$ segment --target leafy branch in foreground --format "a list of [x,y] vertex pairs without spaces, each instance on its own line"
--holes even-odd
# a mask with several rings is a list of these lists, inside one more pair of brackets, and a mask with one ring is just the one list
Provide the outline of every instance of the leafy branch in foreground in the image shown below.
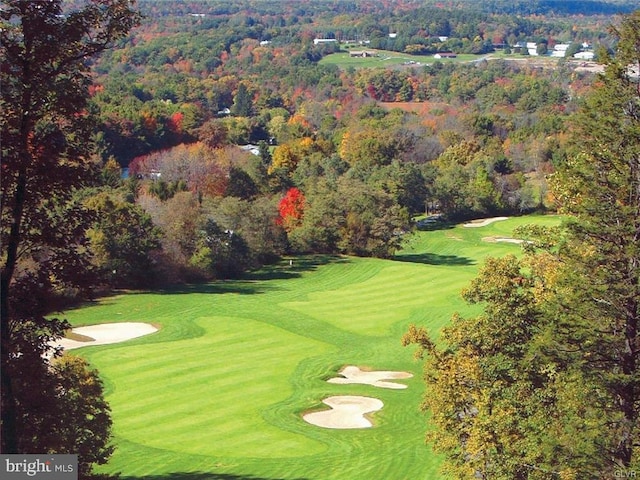
[[[37,421],[41,427],[57,430],[55,406],[68,401],[68,395],[86,379],[84,373],[65,367],[70,362],[50,366],[46,358],[49,340],[62,336],[63,323],[43,317],[55,309],[54,299],[65,289],[87,288],[89,265],[85,232],[91,218],[86,210],[72,201],[74,191],[90,181],[92,171],[89,159],[92,152],[92,119],[87,110],[90,59],[127,34],[140,18],[130,0],[86,0],[78,10],[63,11],[62,1],[7,0],[0,9],[1,107],[0,134],[2,138],[1,233],[1,286],[0,293],[2,392],[2,453],[81,451],[80,462],[104,461],[104,455],[108,456],[108,413],[99,429],[84,416],[71,416],[55,442],[45,442],[46,437],[25,427]],[[90,456],[77,442],[93,442]],[[87,407],[93,399],[79,394],[73,402],[82,400]],[[92,440],[82,434],[84,428],[96,433]],[[42,400],[38,408],[31,403],[35,398]],[[50,385],[41,391],[32,385]]]

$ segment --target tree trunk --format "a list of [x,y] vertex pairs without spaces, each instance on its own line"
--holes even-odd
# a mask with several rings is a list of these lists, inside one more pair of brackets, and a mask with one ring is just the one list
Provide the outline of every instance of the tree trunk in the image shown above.
[[7,256],[6,263],[1,275],[0,292],[0,330],[1,366],[2,370],[1,381],[1,402],[2,408],[1,441],[2,453],[17,453],[16,408],[15,398],[13,394],[12,379],[10,367],[11,337],[10,289],[17,262],[20,233],[24,209],[26,189],[26,167],[20,169],[14,197],[14,203],[12,211],[12,221],[7,244]]
[[0,316],[1,322],[0,330],[1,342],[1,402],[1,441],[0,450],[2,454],[17,453],[16,410],[16,405],[13,393],[12,382],[9,366],[10,338],[10,322],[7,314],[8,310],[8,284],[10,280],[3,273],[1,283],[1,312]]
[[638,352],[637,344],[638,328],[638,300],[631,298],[628,303],[626,312],[628,316],[625,328],[625,347],[621,359],[622,372],[630,380],[622,386],[619,396],[619,404],[620,410],[623,415],[621,433],[618,445],[614,453],[616,462],[627,468],[631,465],[637,416],[636,408],[637,394],[637,388],[635,378],[637,374],[637,363],[636,359]]

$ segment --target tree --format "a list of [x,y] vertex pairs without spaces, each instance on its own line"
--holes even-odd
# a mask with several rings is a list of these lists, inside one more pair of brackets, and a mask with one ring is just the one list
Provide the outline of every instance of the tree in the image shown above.
[[310,193],[304,213],[302,224],[287,234],[292,247],[295,251],[302,252],[333,253],[338,251],[338,242],[340,238],[341,225],[344,221],[344,202],[339,193],[335,190],[335,186],[319,185],[312,196]]
[[248,245],[252,259],[252,268],[275,261],[285,250],[286,244],[286,233],[277,220],[279,216],[276,199],[261,196],[250,202],[236,197],[226,197],[220,200],[219,204],[212,210],[211,214],[222,228],[238,233]]
[[95,221],[87,231],[93,255],[93,261],[102,273],[102,277],[111,285],[118,288],[127,287],[139,287],[151,284],[152,274],[150,253],[160,247],[160,230],[152,224],[151,217],[137,205],[125,202],[106,192],[102,192],[87,199],[84,203],[87,208],[95,212]]
[[640,466],[638,457],[640,390],[640,84],[630,76],[628,65],[640,65],[640,11],[623,18],[619,28],[613,30],[619,41],[615,58],[608,58],[605,71],[586,99],[574,129],[574,153],[552,178],[551,186],[561,210],[569,219],[560,232],[529,228],[520,231],[534,242],[525,244],[525,258],[490,259],[463,295],[468,301],[484,305],[484,314],[467,320],[457,316],[442,336],[443,346],[437,345],[426,331],[412,327],[403,341],[418,343],[427,354],[425,407],[431,410],[435,428],[429,436],[446,456],[446,468],[457,478],[612,478],[616,472],[633,471]]
[[280,215],[278,222],[289,232],[301,225],[304,214],[306,200],[304,195],[297,187],[291,187],[286,193],[279,203],[278,208]]
[[536,53],[539,55],[546,55],[548,52],[548,44],[545,42],[541,42],[536,45]]
[[[78,472],[81,478],[86,477],[92,471],[92,463],[105,464],[115,449],[109,442],[112,422],[110,415],[110,407],[104,399],[102,382],[96,370],[90,368],[86,360],[75,356],[65,355],[53,362],[53,374],[57,381],[55,415],[46,414],[50,418],[55,418],[55,424],[46,432],[52,437],[48,447],[58,453],[79,454]],[[30,451],[43,451],[36,448]]]
[[209,278],[237,278],[242,274],[249,264],[250,258],[248,247],[243,238],[237,233],[229,229],[223,230],[214,220],[209,218],[201,228],[198,233],[195,252],[191,259],[191,264],[199,269]]
[[299,156],[291,144],[286,143],[276,147],[273,153],[272,161],[268,168],[268,175],[275,175],[282,171],[282,175],[290,176],[295,169],[299,161]]
[[[18,267],[23,262],[34,262],[44,268],[54,268],[43,262],[42,250],[48,251],[48,259],[62,247],[53,241],[60,226],[48,223],[46,203],[56,199],[59,205],[68,199],[74,187],[81,185],[89,172],[86,161],[90,152],[91,129],[86,107],[90,78],[88,72],[90,58],[104,50],[126,34],[140,19],[129,0],[90,0],[79,10],[63,12],[61,0],[38,2],[26,0],[7,0],[0,12],[0,47],[2,92],[0,130],[3,141],[2,152],[2,262],[0,304],[2,360],[2,452],[18,453],[21,432],[16,429],[16,399],[13,392],[16,370],[11,368],[12,360],[20,355],[17,326],[28,321],[20,312],[16,299],[17,287],[23,279]],[[69,263],[56,262],[59,271],[69,268],[68,264],[78,267],[78,251],[72,251],[68,257]],[[32,320],[46,312],[32,312]]]
[[235,167],[231,167],[229,171],[229,177],[227,186],[224,195],[227,196],[233,196],[249,200],[254,198],[258,193],[258,187],[250,175],[242,169]]
[[[541,332],[547,332],[552,322],[545,316],[544,299],[549,292],[549,281],[556,269],[555,260],[548,256],[533,257],[520,260],[511,255],[501,259],[488,259],[471,286],[462,292],[465,300],[486,305],[482,315],[468,319],[455,315],[450,326],[443,330],[441,340],[443,347],[437,346],[425,330],[412,327],[403,339],[404,343],[419,343],[419,355],[426,353],[425,376],[427,387],[423,408],[430,412],[435,426],[427,435],[435,450],[446,454],[445,470],[455,478],[543,479],[573,478],[579,462],[593,458],[595,447],[592,436],[593,412],[587,399],[595,393],[581,382],[582,377],[567,364],[549,359]],[[581,478],[594,478],[592,465],[584,464],[580,467]]]
[[213,119],[205,123],[198,129],[197,133],[199,140],[212,149],[224,147],[228,142],[228,133],[226,125],[220,119]]
[[113,188],[117,188],[120,184],[122,179],[122,170],[114,157],[109,157],[102,168],[101,175],[101,180],[103,184],[109,186]]
[[231,108],[231,112],[234,116],[247,117],[251,116],[253,112],[253,102],[252,95],[244,82],[240,82],[234,98],[233,104]]
[[373,177],[376,183],[380,183],[383,190],[387,191],[394,196],[395,201],[401,206],[407,208],[411,215],[419,214],[424,212],[426,199],[428,194],[426,185],[426,181],[421,171],[415,164],[394,162],[390,165],[380,168],[374,172]]
[[375,256],[381,258],[390,258],[400,246],[404,235],[410,228],[408,211],[396,204],[391,195],[370,186],[360,181],[344,178],[338,183],[337,190],[342,203],[342,209],[340,231],[340,239],[337,247],[344,253],[362,256]]
[[22,355],[15,359],[3,374],[11,374],[14,379],[13,390],[16,401],[15,419],[17,428],[20,433],[17,447],[20,452],[43,453],[78,454],[80,478],[84,478],[90,473],[93,463],[105,464],[114,449],[109,443],[112,424],[109,407],[103,396],[103,386],[97,372],[89,367],[84,359],[67,355],[53,359],[50,363],[42,362],[42,356],[52,355],[49,343],[59,337],[69,325],[65,321],[40,319],[35,321],[24,321],[16,325],[16,342]]
[[585,376],[606,393],[599,406],[608,422],[608,438],[602,455],[609,457],[617,468],[627,468],[640,464],[635,449],[640,438],[638,413],[640,408],[640,243],[640,83],[630,75],[629,66],[640,67],[640,10],[623,18],[619,28],[611,30],[619,41],[615,58],[608,58],[605,72],[587,99],[577,127],[580,151],[563,166],[552,184],[563,211],[571,215],[573,220],[568,224],[569,240],[563,254],[565,287],[556,302],[558,310],[565,313],[569,327],[564,339],[572,348],[578,339],[586,339],[588,343],[581,342],[581,360],[585,366]]

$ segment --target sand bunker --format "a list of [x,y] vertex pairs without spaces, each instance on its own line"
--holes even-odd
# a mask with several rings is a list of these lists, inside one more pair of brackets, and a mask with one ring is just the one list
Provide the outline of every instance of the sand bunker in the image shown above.
[[53,346],[60,346],[65,350],[69,350],[88,346],[103,345],[122,342],[156,332],[158,329],[150,324],[142,323],[125,322],[123,323],[112,323],[73,328],[72,333],[91,339],[87,341],[80,341],[67,338],[60,339],[52,343]]
[[490,243],[501,242],[508,243],[521,244],[525,242],[525,240],[521,239],[510,238],[500,237],[483,237],[482,240]]
[[330,410],[308,413],[303,416],[304,420],[313,425],[325,428],[344,429],[369,428],[373,426],[371,422],[365,417],[365,414],[380,410],[384,405],[382,401],[375,398],[359,396],[331,396],[322,401],[332,409]]
[[393,382],[383,381],[387,379],[402,379],[414,377],[411,373],[398,371],[362,371],[358,366],[345,366],[339,373],[344,377],[335,377],[328,380],[329,383],[342,384],[365,384],[372,385],[377,387],[395,389],[406,389],[407,385]]
[[464,227],[471,228],[483,227],[488,225],[497,221],[507,220],[509,218],[507,217],[492,217],[494,218],[489,218],[485,219],[477,220],[472,221],[463,225]]

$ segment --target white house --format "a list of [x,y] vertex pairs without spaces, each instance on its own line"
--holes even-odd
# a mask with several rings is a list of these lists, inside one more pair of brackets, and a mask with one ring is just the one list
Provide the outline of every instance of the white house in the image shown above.
[[321,38],[315,38],[314,41],[314,45],[322,44],[327,43],[333,43],[337,42],[337,39]]
[[570,45],[571,44],[556,44],[550,54],[551,57],[557,57],[561,58],[565,57],[567,51]]
[[242,150],[245,151],[257,156],[260,155],[260,151],[259,146],[251,144],[246,144],[248,145],[242,145],[238,147]]
[[593,60],[594,58],[594,52],[590,51],[582,51],[584,52],[579,52],[573,55],[573,58],[581,60]]
[[442,52],[434,54],[434,58],[436,59],[451,58],[455,58],[458,56],[454,53],[446,52]]

